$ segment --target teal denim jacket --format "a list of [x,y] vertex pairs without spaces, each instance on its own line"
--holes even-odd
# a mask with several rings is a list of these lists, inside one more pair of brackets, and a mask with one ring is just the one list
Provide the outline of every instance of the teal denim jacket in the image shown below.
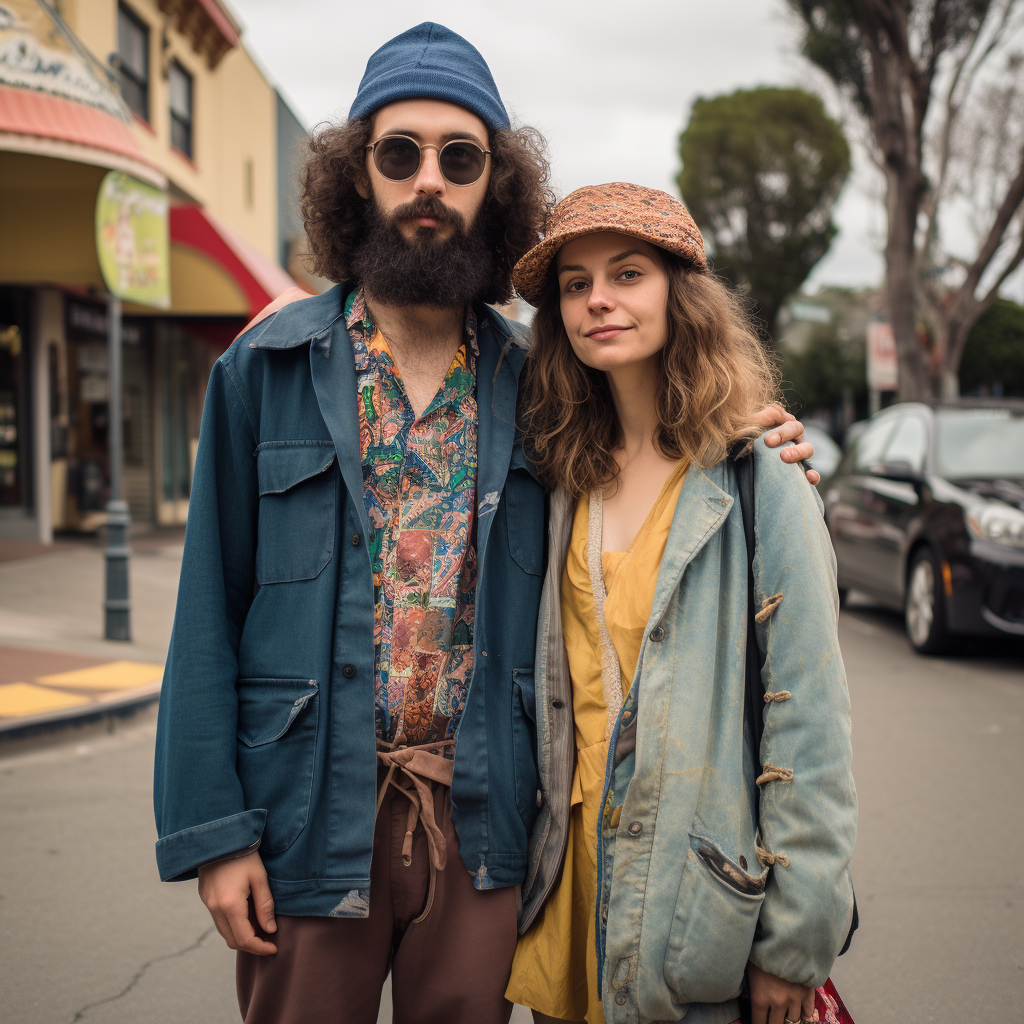
[[[190,504],[176,613],[160,701],[154,784],[158,866],[163,880],[192,879],[200,865],[257,846],[267,869],[278,914],[364,917],[368,912],[377,779],[374,714],[374,597],[368,546],[370,527],[364,500],[354,359],[342,312],[349,285],[339,285],[324,294],[288,305],[241,336],[215,364],[207,391]],[[479,889],[518,885],[526,872],[528,830],[537,811],[532,661],[544,555],[545,496],[514,427],[518,377],[525,359],[524,328],[479,305],[477,512],[473,529],[479,565],[474,624],[474,671],[457,736],[451,796],[462,861]]]
[[[690,468],[679,496],[632,687],[611,740],[598,842],[597,937],[604,1011],[608,1024],[677,1020],[685,1016],[694,1024],[733,1022],[748,958],[770,974],[813,987],[824,983],[848,933],[854,904],[849,869],[856,834],[856,796],[851,772],[850,707],[837,634],[838,605],[834,556],[822,516],[821,502],[797,465],[786,465],[759,440],[755,444],[756,469],[754,578],[756,606],[768,599],[758,631],[766,696],[763,740],[757,757],[744,718],[748,559],[733,464],[727,460],[705,470]],[[548,569],[542,595],[535,667],[538,719],[538,761],[545,804],[532,830],[521,929],[532,923],[557,877],[566,842],[574,751],[570,688],[559,613],[559,589],[574,509],[566,494],[556,493],[551,502]],[[636,723],[635,748],[623,741],[624,717]]]

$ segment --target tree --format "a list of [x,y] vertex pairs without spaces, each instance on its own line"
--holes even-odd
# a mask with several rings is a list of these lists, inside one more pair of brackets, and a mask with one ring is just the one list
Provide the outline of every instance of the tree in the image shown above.
[[683,198],[713,250],[717,270],[748,289],[773,337],[779,311],[786,297],[797,290],[828,249],[837,230],[830,214],[850,169],[850,151],[841,127],[827,114],[819,97],[798,89],[758,88],[707,99],[697,98],[678,147],[683,166],[677,181]]
[[[1014,52],[1024,0],[786,0],[802,22],[802,54],[829,77],[868,125],[873,155],[884,176],[888,223],[885,250],[887,310],[898,348],[901,400],[958,394],[958,368],[971,326],[996,300],[1000,287],[1024,259],[1024,139],[1021,132],[1020,57]],[[956,196],[969,198],[977,241],[973,257],[963,260],[942,251],[940,217]],[[919,314],[928,322],[932,341],[930,352],[922,347],[915,324]]]
[[960,368],[960,383],[964,392],[995,394],[1000,392],[1007,396],[1024,397],[1024,307],[1007,299],[998,299],[977,321],[971,329],[966,343]]

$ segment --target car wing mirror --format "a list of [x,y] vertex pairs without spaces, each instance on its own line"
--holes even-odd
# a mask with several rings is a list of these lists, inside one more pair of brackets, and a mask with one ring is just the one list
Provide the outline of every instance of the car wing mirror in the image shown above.
[[872,465],[871,470],[872,474],[886,479],[913,484],[921,484],[924,480],[924,474],[905,461],[892,461]]

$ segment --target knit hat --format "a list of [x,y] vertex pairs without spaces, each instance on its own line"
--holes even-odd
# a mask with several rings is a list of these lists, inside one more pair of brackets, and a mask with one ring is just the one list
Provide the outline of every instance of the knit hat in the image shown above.
[[571,240],[586,234],[609,231],[636,237],[677,255],[701,271],[707,271],[707,263],[701,234],[690,214],[680,201],[665,192],[630,183],[617,182],[580,188],[558,203],[549,217],[544,240],[524,255],[514,268],[513,278],[516,289],[532,305],[539,305],[551,263],[562,246]]
[[367,117],[385,105],[400,100],[423,98],[442,100],[457,104],[477,115],[493,130],[510,128],[510,122],[487,64],[477,49],[461,36],[439,24],[425,22],[384,43],[369,59],[355,99],[349,111],[349,118]]

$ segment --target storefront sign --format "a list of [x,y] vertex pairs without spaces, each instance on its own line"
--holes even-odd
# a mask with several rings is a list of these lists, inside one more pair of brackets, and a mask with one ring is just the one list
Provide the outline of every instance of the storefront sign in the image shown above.
[[898,367],[897,350],[891,324],[883,322],[871,322],[867,328],[867,375],[869,388],[876,391],[898,391]]
[[167,194],[120,171],[110,171],[100,185],[96,209],[96,237],[97,251],[104,280],[111,293],[125,300],[149,306],[168,308],[170,304],[168,202]]

